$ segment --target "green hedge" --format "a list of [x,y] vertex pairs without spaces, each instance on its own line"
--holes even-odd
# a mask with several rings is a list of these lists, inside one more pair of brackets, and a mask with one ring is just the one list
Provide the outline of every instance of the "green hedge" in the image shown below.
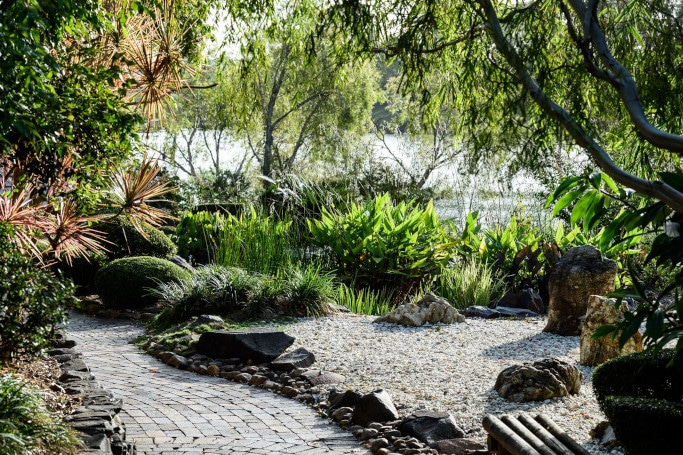
[[101,268],[96,275],[95,284],[96,289],[106,308],[119,309],[142,309],[156,303],[156,297],[150,295],[148,288],[156,288],[160,283],[189,281],[192,277],[188,271],[165,259],[146,256],[117,259]]
[[680,453],[681,445],[678,432],[683,428],[683,403],[676,403],[664,400],[639,397],[617,396],[606,396],[603,409],[608,418],[617,438],[624,447],[629,455],[644,455]]
[[673,349],[664,349],[653,355],[648,351],[630,354],[611,359],[595,369],[592,378],[592,384],[598,401],[602,404],[607,396],[614,395],[653,398],[677,402],[683,402],[683,377],[674,369],[666,367],[673,357],[675,353]]
[[592,382],[596,397],[602,409],[614,430],[616,437],[630,455],[646,455],[663,453],[676,453],[680,451],[677,432],[683,427],[683,378],[677,370],[666,367],[676,352],[671,349],[665,349],[654,354],[648,351],[625,355],[608,361],[596,368],[593,373]]
[[160,230],[146,223],[141,224],[144,235],[137,230],[125,217],[119,217],[114,220],[102,223],[97,226],[97,229],[106,233],[107,239],[113,243],[105,245],[108,251],[107,255],[109,260],[132,256],[149,256],[167,259],[176,254],[177,248],[171,239]]

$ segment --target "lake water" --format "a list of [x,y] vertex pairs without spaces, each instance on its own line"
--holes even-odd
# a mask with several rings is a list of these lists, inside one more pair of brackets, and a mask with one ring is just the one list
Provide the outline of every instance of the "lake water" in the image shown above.
[[[507,223],[513,213],[525,213],[536,223],[546,224],[550,211],[542,210],[544,187],[531,176],[520,174],[509,180],[508,176],[483,171],[475,175],[461,174],[460,166],[457,162],[434,171],[428,183],[447,190],[451,194],[450,198],[435,201],[435,207],[440,218],[453,220],[457,226],[461,227],[468,212],[478,210],[480,222],[486,226],[503,225]],[[373,136],[368,134],[365,146],[371,149],[375,159],[389,165],[393,164],[400,173],[386,147],[390,148],[394,155],[403,161],[404,165],[410,168],[413,150],[410,144],[393,135],[387,135],[383,143]],[[234,170],[249,152],[245,146],[227,137],[221,143],[221,168]],[[196,169],[208,169],[212,167],[202,138],[199,134],[190,150],[199,157],[195,164]],[[143,141],[159,156],[164,149],[167,136],[163,131],[144,137]],[[252,157],[247,159],[251,169],[257,168],[256,160]],[[178,170],[177,174],[182,178],[188,177],[186,173]],[[182,148],[188,146],[180,139],[178,145]]]

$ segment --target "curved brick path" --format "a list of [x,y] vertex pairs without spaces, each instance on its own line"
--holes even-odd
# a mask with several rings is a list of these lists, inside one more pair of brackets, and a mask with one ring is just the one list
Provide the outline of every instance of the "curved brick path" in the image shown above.
[[217,454],[370,454],[352,436],[301,403],[267,391],[213,377],[198,375],[170,367],[150,356],[145,355],[128,342],[143,332],[142,328],[129,321],[95,319],[71,312],[67,328],[68,336],[76,341],[84,360],[98,381],[116,397],[124,399],[122,418],[126,426],[128,440],[136,442],[138,455],[219,453]]

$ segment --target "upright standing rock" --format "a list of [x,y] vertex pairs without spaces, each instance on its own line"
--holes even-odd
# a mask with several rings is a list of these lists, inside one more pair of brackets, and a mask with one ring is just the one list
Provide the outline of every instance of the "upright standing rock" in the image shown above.
[[594,332],[603,325],[615,325],[623,320],[626,305],[623,301],[618,312],[614,309],[616,299],[608,299],[602,296],[592,295],[589,299],[589,305],[580,336],[580,364],[587,366],[596,366],[612,358],[625,354],[642,351],[642,335],[638,332],[620,349],[618,340],[613,340],[611,336],[595,339],[591,339]]
[[604,295],[614,290],[617,265],[615,261],[603,258],[599,250],[592,246],[586,245],[572,248],[556,263],[549,280],[549,295],[548,322],[543,331],[565,336],[575,336],[580,335],[582,322],[587,310],[589,297],[593,295]]

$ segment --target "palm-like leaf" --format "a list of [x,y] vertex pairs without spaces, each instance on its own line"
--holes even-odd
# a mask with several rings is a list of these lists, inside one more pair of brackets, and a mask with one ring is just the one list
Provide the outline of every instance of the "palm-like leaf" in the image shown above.
[[144,15],[133,16],[127,23],[128,37],[122,45],[126,59],[129,63],[127,67],[128,76],[134,80],[134,89],[125,97],[132,103],[141,107],[147,118],[163,120],[166,109],[170,102],[170,95],[180,91],[184,82],[183,73],[193,74],[193,70],[185,61],[182,54],[183,40],[186,30],[181,29],[173,14],[173,0],[165,0],[161,10],[156,8],[154,18]]
[[[11,239],[21,251],[34,257],[41,258],[41,254],[36,245],[36,232],[42,229],[44,221],[41,210],[37,207],[31,205],[31,195],[33,191],[33,185],[27,184],[22,188],[13,190],[5,190],[0,193],[0,222],[8,225],[12,228]],[[4,177],[0,180],[3,189],[6,189],[6,181]]]
[[157,160],[153,160],[145,156],[138,169],[131,166],[124,168],[119,168],[112,178],[114,189],[112,190],[113,204],[119,208],[119,213],[124,213],[136,229],[144,235],[142,224],[147,223],[153,226],[157,227],[163,224],[164,220],[175,218],[162,210],[149,204],[159,202],[158,198],[174,189],[169,182],[158,178],[161,169]]
[[92,223],[99,218],[95,216],[82,216],[79,212],[77,205],[73,200],[64,199],[58,201],[57,205],[53,212],[46,216],[43,225],[43,232],[48,241],[56,259],[63,258],[70,265],[75,257],[86,257],[90,255],[105,252],[104,245],[107,241],[104,233],[91,227]]

